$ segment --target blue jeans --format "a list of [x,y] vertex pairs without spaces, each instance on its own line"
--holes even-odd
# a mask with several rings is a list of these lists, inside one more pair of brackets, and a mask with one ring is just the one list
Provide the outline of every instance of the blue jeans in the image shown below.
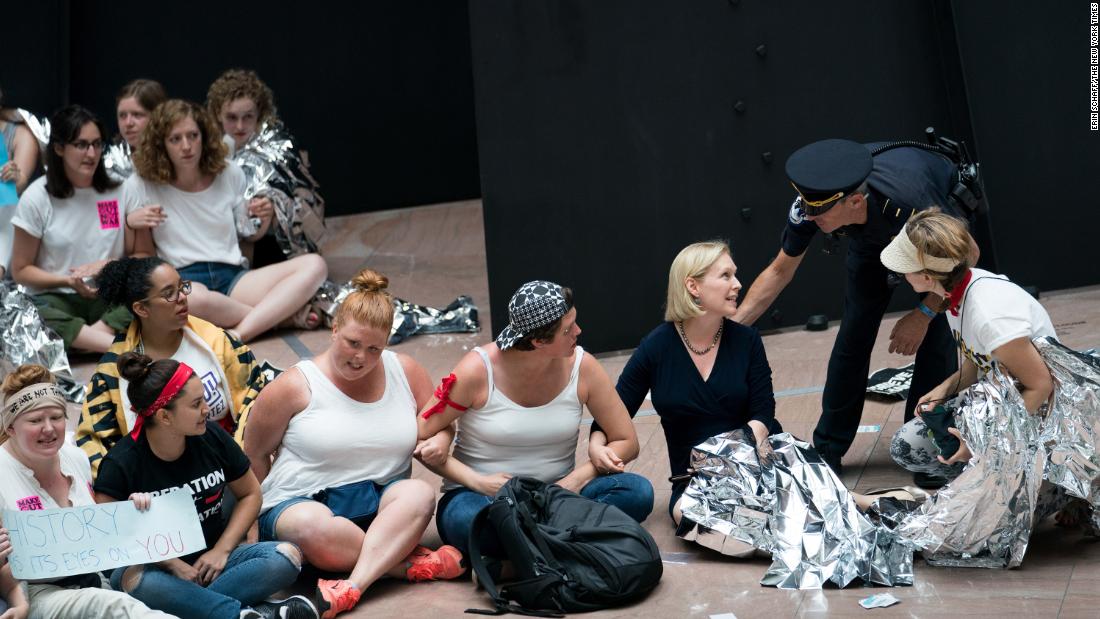
[[[598,502],[615,506],[637,521],[643,522],[652,510],[654,499],[653,487],[645,477],[631,473],[620,473],[598,477],[582,488],[580,495]],[[438,505],[436,518],[438,531],[443,542],[459,549],[464,555],[468,555],[468,541],[474,518],[480,511],[491,503],[493,498],[460,486],[444,494]],[[482,553],[491,556],[502,556],[503,552],[496,537],[487,535],[481,539]]]
[[179,268],[178,272],[181,278],[202,284],[210,290],[229,296],[232,290],[243,275],[247,273],[247,269],[241,266],[222,263],[208,262],[198,262]]
[[[301,570],[300,565],[281,553],[276,547],[283,542],[263,542],[238,546],[232,551],[221,574],[206,587],[179,578],[153,564],[146,565],[137,586],[128,593],[151,608],[186,619],[216,618],[238,619],[242,608],[262,601],[274,593],[293,584]],[[127,567],[119,567],[111,575],[111,585],[115,590],[123,591],[122,576]]]

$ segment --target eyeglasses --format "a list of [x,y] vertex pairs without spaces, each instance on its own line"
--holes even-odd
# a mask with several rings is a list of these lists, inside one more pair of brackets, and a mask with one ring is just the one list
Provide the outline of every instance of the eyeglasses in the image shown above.
[[138,301],[143,302],[152,300],[159,297],[169,303],[174,303],[178,302],[180,294],[189,295],[192,290],[192,281],[185,280],[180,282],[178,287],[164,291],[156,295],[152,295]]
[[81,152],[85,152],[90,148],[100,152],[104,146],[104,140],[98,139],[93,141],[79,140],[68,143]]

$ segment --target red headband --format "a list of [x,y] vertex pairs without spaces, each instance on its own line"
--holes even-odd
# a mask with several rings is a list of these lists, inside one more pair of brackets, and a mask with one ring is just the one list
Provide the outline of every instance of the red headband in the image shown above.
[[133,429],[130,434],[131,438],[136,441],[144,425],[144,419],[152,415],[158,410],[162,408],[178,394],[190,377],[194,374],[194,370],[185,363],[180,362],[176,370],[155,401],[144,409],[140,410],[132,405],[132,409],[137,415]]

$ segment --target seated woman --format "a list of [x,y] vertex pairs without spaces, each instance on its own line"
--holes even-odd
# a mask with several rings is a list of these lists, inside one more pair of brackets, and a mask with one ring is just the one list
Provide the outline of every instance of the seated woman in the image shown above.
[[90,281],[108,261],[128,255],[150,255],[153,249],[147,230],[130,230],[123,221],[120,206],[121,194],[116,183],[107,177],[101,157],[104,133],[102,125],[89,110],[76,105],[63,108],[52,116],[47,174],[30,185],[21,198],[13,223],[15,230],[11,272],[15,281],[28,287],[44,322],[62,337],[66,349],[74,348],[101,353],[106,351],[118,331],[127,329],[131,315],[123,308],[113,307],[98,298]]
[[[157,107],[141,137],[141,145],[134,156],[136,173],[122,185],[122,197],[130,226],[151,225],[157,253],[192,283],[191,313],[237,333],[246,342],[288,320],[300,328],[316,328],[321,320],[308,304],[328,272],[322,257],[314,254],[303,255],[275,265],[250,270],[239,246],[236,223],[239,218],[249,219],[244,197],[244,178],[239,167],[225,159],[225,145],[219,140],[216,125],[201,106],[181,100],[170,100]],[[268,203],[250,211],[263,222],[251,241],[263,235],[271,221],[272,208]],[[159,222],[137,217],[136,211],[148,205],[160,206],[164,212],[164,220]]]
[[881,260],[886,267],[903,275],[917,293],[932,292],[948,299],[947,320],[962,353],[960,368],[932,391],[921,397],[915,410],[917,416],[899,429],[891,444],[891,455],[899,465],[913,472],[922,472],[952,479],[958,476],[971,454],[963,440],[957,453],[941,455],[920,415],[972,385],[997,363],[1017,379],[1028,412],[1045,414],[1045,405],[1054,389],[1051,373],[1031,342],[1036,337],[1057,337],[1049,315],[1032,296],[1003,276],[973,267],[966,224],[935,209],[913,214],[902,231],[882,253]]
[[136,79],[123,86],[116,96],[116,117],[121,138],[106,148],[103,156],[107,172],[110,177],[120,183],[133,174],[132,152],[138,147],[142,130],[147,124],[152,110],[168,99],[165,90],[161,84],[155,81],[146,79]]
[[[296,580],[301,567],[301,551],[289,542],[238,545],[258,514],[262,499],[259,484],[249,467],[248,457],[221,427],[209,421],[203,385],[191,367],[173,359],[154,360],[137,352],[126,352],[118,358],[118,374],[129,381],[128,396],[138,415],[133,431],[115,445],[103,460],[93,487],[98,503],[132,498],[139,509],[148,509],[150,497],[183,487],[190,489],[206,543],[206,550],[156,563],[117,568],[111,576],[112,585],[150,606],[182,618],[220,618],[318,616],[311,602],[300,595],[272,604],[263,600]],[[222,510],[227,489],[237,500],[229,515]]]
[[21,196],[29,184],[32,176],[37,170],[39,158],[39,145],[33,134],[23,122],[16,110],[4,107],[3,93],[0,89],[0,152],[0,183],[5,183],[15,192],[0,192],[0,278],[3,278],[9,267],[13,235],[10,223],[16,209],[17,199],[5,199],[5,195]]
[[[326,619],[352,608],[369,586],[385,575],[414,581],[455,578],[464,572],[457,549],[445,546],[434,552],[417,545],[433,514],[434,492],[426,482],[409,478],[413,452],[417,445],[416,413],[431,395],[431,384],[425,369],[410,357],[386,350],[393,319],[393,299],[385,290],[389,280],[368,268],[351,280],[356,289],[336,309],[330,348],[313,359],[302,361],[267,386],[257,399],[244,434],[244,448],[262,485],[264,499],[257,532],[261,540],[288,540],[301,547],[307,562],[325,571],[351,572],[346,580],[318,580],[317,589]],[[418,449],[442,453],[450,439],[450,434]]]
[[194,369],[205,389],[204,396],[209,413],[208,417],[232,435],[236,432],[266,380],[251,350],[224,330],[189,314],[188,296],[192,287],[171,265],[156,257],[126,258],[106,264],[96,279],[97,293],[104,302],[128,309],[134,318],[124,336],[116,340],[101,359],[89,382],[76,435],[76,442],[86,453],[95,476],[103,457],[134,425],[137,416],[127,395],[128,381],[118,374],[116,362],[121,353],[134,350],[156,360],[171,359],[184,362]]
[[[5,509],[27,511],[94,505],[91,489],[92,478],[87,460],[79,449],[65,442],[66,402],[48,369],[42,366],[28,364],[19,367],[5,378],[0,388],[5,399],[1,413],[3,432],[0,438],[0,504]],[[5,562],[0,573],[0,586],[11,607],[4,619],[29,616],[33,619],[84,617],[168,617],[163,613],[150,610],[145,604],[122,592],[112,591],[99,573],[94,573],[26,582],[25,599],[20,589],[11,590],[11,567]]]
[[317,252],[324,233],[324,201],[318,193],[319,186],[310,173],[307,154],[297,148],[294,137],[287,131],[277,114],[272,92],[254,71],[241,69],[230,69],[221,74],[209,87],[206,105],[210,114],[218,120],[231,153],[230,158],[242,168],[248,180],[249,194],[271,201],[276,210],[276,216],[266,234],[253,245],[246,244],[244,250],[254,266],[265,266],[302,253]]
[[[668,509],[675,523],[682,517],[679,502],[688,482],[691,448],[713,436],[747,426],[752,432],[758,446],[764,446],[768,435],[783,431],[776,417],[770,370],[761,337],[756,330],[729,320],[737,308],[737,298],[741,287],[727,243],[719,241],[690,244],[678,253],[670,268],[664,321],[646,336],[632,354],[618,380],[616,390],[633,418],[649,393],[664,430],[672,476],[679,479],[673,483]],[[607,445],[605,433],[594,423],[589,446],[589,459],[603,467],[618,467],[619,455]]]
[[[652,484],[639,475],[622,472],[624,464],[635,458],[639,449],[636,432],[602,365],[576,344],[580,330],[571,289],[546,281],[533,281],[523,285],[508,302],[510,321],[494,342],[466,354],[440,388],[419,421],[420,438],[428,438],[458,422],[453,456],[432,469],[445,478],[444,494],[438,506],[437,527],[444,542],[466,551],[473,519],[511,476],[525,476],[556,484],[591,499],[616,506],[641,523],[652,510],[653,496]],[[614,467],[591,461],[574,467],[579,428],[585,405],[604,429],[608,445],[619,457]],[[497,556],[495,540],[485,539],[486,553]]]

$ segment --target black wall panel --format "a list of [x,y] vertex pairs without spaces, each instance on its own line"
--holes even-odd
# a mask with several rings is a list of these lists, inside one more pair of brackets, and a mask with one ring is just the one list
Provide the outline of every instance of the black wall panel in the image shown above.
[[3,26],[4,59],[0,64],[0,87],[4,94],[3,107],[25,108],[41,115],[49,114],[66,100],[68,89],[68,2],[61,0],[38,0],[34,2],[5,2],[0,9],[0,22]]
[[[280,114],[308,152],[331,215],[476,197],[480,196],[466,3],[449,0],[393,0],[357,3],[304,3],[281,0],[259,4],[201,0],[186,3],[148,2],[136,0],[85,0],[59,4],[70,12],[71,46],[63,36],[41,36],[38,46],[48,50],[71,49],[68,100],[92,107],[113,125],[114,95],[120,86],[137,76],[161,80],[171,95],[203,102],[209,83],[226,68],[254,68],[273,89]],[[54,99],[43,98],[35,111],[46,112],[66,102],[63,91]],[[35,72],[34,79],[46,84],[45,74]]]
[[1039,6],[1023,4],[1007,5],[990,1],[957,0],[952,3],[975,133],[986,176],[986,186],[994,206],[991,217],[1001,270],[1016,281],[1049,290],[1100,283],[1100,260],[1094,223],[1100,204],[1097,194],[1100,167],[1100,133],[1089,129],[1089,1],[1050,2]]
[[[669,264],[678,250],[690,242],[717,237],[730,239],[745,286],[777,253],[779,236],[793,196],[782,168],[788,155],[803,144],[832,136],[859,140],[920,139],[924,126],[935,125],[943,134],[967,136],[964,93],[944,77],[943,4],[924,1],[839,3],[624,0],[595,2],[482,0],[469,5],[493,325],[505,325],[507,298],[522,281],[545,277],[575,287],[585,345],[595,351],[630,348],[661,318]],[[776,313],[757,323],[763,328],[802,323],[810,313],[840,317],[844,287],[843,254],[824,256],[817,240],[794,281],[775,306]],[[912,294],[899,294],[894,307],[912,305]],[[733,109],[736,101],[744,102],[743,114]]]

